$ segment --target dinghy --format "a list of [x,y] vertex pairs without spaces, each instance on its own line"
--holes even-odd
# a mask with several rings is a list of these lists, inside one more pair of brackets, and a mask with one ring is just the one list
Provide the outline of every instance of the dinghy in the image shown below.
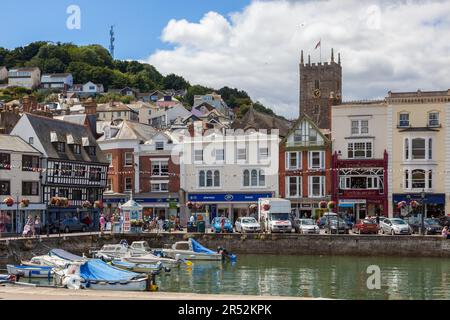
[[222,253],[215,252],[202,246],[202,245],[193,239],[189,239],[189,241],[185,241],[177,242],[173,245],[171,249],[163,249],[163,253],[168,256],[173,258],[176,256],[180,257],[181,259],[190,260],[220,261],[222,261],[223,257]]
[[7,265],[7,270],[9,275],[13,275],[22,277],[31,278],[51,278],[53,275],[53,269],[52,267],[42,266],[33,266],[13,265]]
[[72,289],[112,290],[115,291],[145,291],[147,287],[148,276],[120,269],[109,265],[103,261],[98,259],[92,259],[84,262],[73,262],[67,269],[55,271],[55,279],[57,284]]
[[112,266],[125,270],[126,270],[138,273],[145,273],[160,272],[160,271],[165,269],[166,272],[169,272],[171,270],[168,268],[164,268],[162,263],[158,262],[154,264],[145,264],[133,263],[120,260],[113,260],[111,263]]

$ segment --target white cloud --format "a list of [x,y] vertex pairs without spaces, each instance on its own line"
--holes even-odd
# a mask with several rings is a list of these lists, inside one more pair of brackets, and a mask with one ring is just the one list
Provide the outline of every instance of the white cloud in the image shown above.
[[178,73],[193,83],[219,88],[228,86],[246,90],[254,100],[258,100],[285,116],[293,118],[298,115],[299,60],[300,50],[305,50],[305,60],[309,52],[313,62],[319,61],[319,50],[313,50],[316,43],[322,38],[322,60],[329,60],[331,47],[342,54],[344,100],[385,97],[388,91],[439,90],[450,88],[450,1],[400,1],[396,3],[384,1],[365,2],[356,0],[335,0],[315,2],[274,1],[254,1],[240,12],[234,13],[227,18],[215,12],[209,12],[198,22],[189,22],[185,20],[171,20],[163,31],[162,40],[173,45],[173,49],[156,51],[147,61],[154,65],[163,73]]

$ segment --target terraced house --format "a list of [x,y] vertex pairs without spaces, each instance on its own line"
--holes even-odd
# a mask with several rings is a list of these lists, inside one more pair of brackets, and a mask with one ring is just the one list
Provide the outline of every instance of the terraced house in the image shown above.
[[[444,91],[422,91],[413,92],[389,92],[387,99],[388,108],[387,117],[387,145],[390,156],[389,163],[389,185],[392,186],[389,195],[390,214],[396,215],[419,214],[423,211],[427,217],[440,215],[449,212],[450,208],[449,200],[450,194],[450,139],[450,90]],[[411,200],[415,200],[424,205],[414,210],[409,205],[399,208],[398,203],[404,201],[409,204]]]

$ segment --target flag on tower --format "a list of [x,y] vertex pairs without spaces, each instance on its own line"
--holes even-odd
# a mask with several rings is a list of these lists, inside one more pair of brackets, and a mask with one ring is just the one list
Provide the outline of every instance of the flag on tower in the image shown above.
[[315,49],[319,48],[321,45],[321,40],[320,40],[315,47]]

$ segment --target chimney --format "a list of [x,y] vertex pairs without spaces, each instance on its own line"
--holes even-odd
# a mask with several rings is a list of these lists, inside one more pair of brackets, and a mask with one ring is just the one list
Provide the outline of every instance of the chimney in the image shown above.
[[97,120],[97,103],[91,98],[90,98],[84,102],[83,105],[85,109],[86,119],[85,126],[92,132],[93,136],[97,139],[100,137],[97,132],[97,128],[96,124]]
[[37,102],[36,97],[27,95],[23,97],[22,102],[23,112],[25,113],[29,113],[37,108]]

